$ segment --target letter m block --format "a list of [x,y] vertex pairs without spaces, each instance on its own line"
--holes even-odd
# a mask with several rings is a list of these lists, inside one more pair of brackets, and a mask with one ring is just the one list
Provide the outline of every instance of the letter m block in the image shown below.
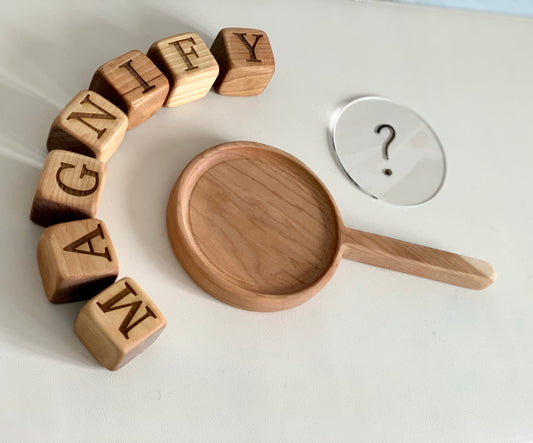
[[152,344],[160,334],[166,325],[166,321],[162,314],[154,303],[133,279],[127,277],[118,281],[89,301],[81,310],[75,322],[74,329],[79,338],[89,351],[101,365],[110,370],[115,370],[120,368]]

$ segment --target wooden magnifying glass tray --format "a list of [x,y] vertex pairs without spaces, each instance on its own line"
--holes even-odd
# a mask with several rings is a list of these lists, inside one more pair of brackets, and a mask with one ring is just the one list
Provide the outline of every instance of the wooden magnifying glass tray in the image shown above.
[[230,305],[253,311],[277,311],[292,308],[306,301],[320,290],[333,275],[341,259],[345,258],[472,289],[483,289],[495,280],[495,270],[485,261],[352,229],[345,227],[333,198],[323,184],[302,162],[285,152],[263,144],[239,141],[221,144],[204,151],[191,161],[179,177],[170,195],[167,212],[167,225],[170,241],[179,262],[196,283],[213,296]]

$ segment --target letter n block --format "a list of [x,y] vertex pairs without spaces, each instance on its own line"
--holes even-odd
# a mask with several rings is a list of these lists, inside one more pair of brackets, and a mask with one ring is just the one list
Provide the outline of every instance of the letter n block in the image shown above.
[[273,75],[275,68],[274,58],[268,36],[262,30],[243,28],[225,28],[220,31],[212,45],[211,50],[220,67],[220,74],[214,85],[215,91],[220,94],[234,96],[251,96],[260,94],[266,87]]
[[53,303],[63,303],[89,299],[113,283],[118,275],[118,261],[106,225],[101,220],[93,219],[87,219],[54,225],[44,230],[39,241],[37,251],[39,267],[46,295],[49,301]]
[[105,162],[112,156],[122,141],[128,125],[128,118],[118,107],[94,91],[85,90],[78,93],[59,114],[53,122],[48,136],[47,145],[48,150],[60,149],[67,150],[98,159]]
[[164,105],[168,107],[172,107],[187,103],[204,97],[212,86],[219,73],[218,64],[210,51],[200,37],[194,33],[185,33],[160,40],[152,44],[147,54],[167,77],[170,83],[170,90]]
[[169,83],[167,79],[152,61],[144,54],[136,49],[107,62],[98,69],[94,75],[89,89],[97,92],[119,107],[128,116],[128,129],[135,127],[155,114],[161,107],[166,99],[169,89]]
[[74,329],[80,340],[100,364],[110,370],[117,370],[143,351],[155,341],[166,325],[166,321],[159,309],[133,279],[127,277],[115,283],[89,301],[81,310],[75,322]]
[[62,150],[54,150],[47,155],[34,197],[30,217],[32,221],[43,226],[49,226],[57,223],[94,217],[96,214],[105,179],[107,168],[103,162],[80,154]]

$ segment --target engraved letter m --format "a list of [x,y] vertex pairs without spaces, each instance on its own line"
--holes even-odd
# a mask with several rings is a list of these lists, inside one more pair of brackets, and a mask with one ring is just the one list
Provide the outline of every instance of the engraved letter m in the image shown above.
[[153,311],[146,305],[146,312],[142,317],[131,323],[137,312],[143,303],[141,300],[118,305],[116,304],[119,302],[129,294],[138,295],[128,283],[125,283],[125,288],[119,293],[106,302],[104,303],[97,302],[98,307],[105,313],[112,311],[130,307],[129,311],[120,325],[119,330],[127,340],[129,332],[143,321],[150,317],[157,318]]

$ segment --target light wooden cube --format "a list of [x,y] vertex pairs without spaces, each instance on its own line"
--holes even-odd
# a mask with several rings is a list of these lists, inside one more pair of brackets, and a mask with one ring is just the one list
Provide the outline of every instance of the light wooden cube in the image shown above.
[[34,197],[30,217],[32,221],[43,226],[47,226],[62,222],[95,217],[105,181],[107,169],[103,162],[80,154],[62,150],[53,150],[46,158]]
[[88,299],[93,297],[114,282],[118,275],[118,260],[105,223],[97,219],[87,219],[58,224],[45,229],[40,238],[37,250],[38,262],[45,292],[49,301],[53,303],[64,303]]
[[220,31],[212,45],[211,50],[220,67],[220,73],[214,85],[215,91],[220,94],[234,96],[252,96],[260,94],[267,86],[274,73],[275,63],[273,54],[267,34],[261,30],[245,28],[225,28]]
[[155,341],[166,325],[166,321],[159,309],[133,279],[128,277],[120,280],[115,283],[89,301],[81,310],[75,322],[74,329],[80,340],[100,364],[110,370],[117,370],[143,351]]
[[78,93],[57,116],[51,126],[47,142],[47,150],[62,149],[93,157],[106,163],[121,143],[128,125],[128,118],[118,107],[94,91],[83,90]]
[[120,108],[128,116],[128,129],[135,127],[155,114],[161,107],[166,99],[169,89],[169,83],[167,79],[152,61],[144,54],[137,50],[133,50],[109,61],[100,67],[93,76],[89,89],[97,92]]
[[218,63],[200,37],[194,33],[185,33],[166,38],[153,43],[149,49],[147,54],[168,78],[170,82],[170,90],[164,105],[168,107],[172,107],[187,103],[204,97],[210,89],[218,75],[219,71]]

